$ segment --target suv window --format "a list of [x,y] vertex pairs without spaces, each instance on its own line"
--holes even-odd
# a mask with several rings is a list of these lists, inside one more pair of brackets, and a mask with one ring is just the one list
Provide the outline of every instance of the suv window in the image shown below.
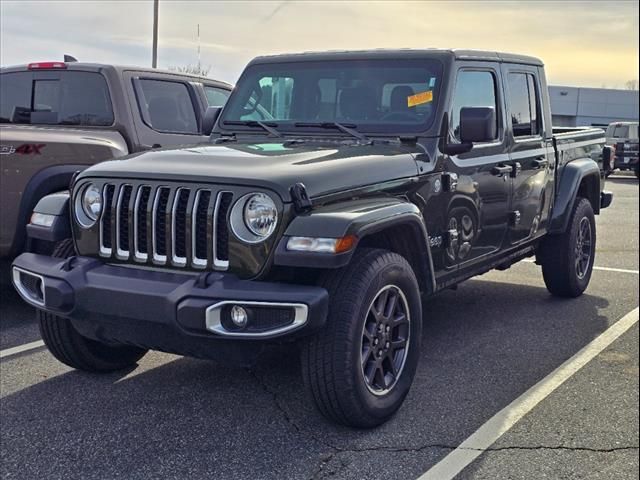
[[215,87],[205,85],[204,89],[206,96],[208,105],[214,107],[220,107],[224,106],[226,102],[229,97],[231,92],[227,90]]
[[496,120],[498,117],[498,111],[496,99],[496,84],[495,77],[491,72],[485,71],[473,71],[463,70],[458,73],[456,84],[453,96],[453,102],[451,110],[451,130],[453,135],[456,140],[460,141],[460,110],[465,107],[493,107],[496,112]]
[[141,97],[138,98],[139,107],[142,111],[145,122],[150,122],[149,126],[157,131],[168,133],[199,134],[196,114],[192,100],[187,87],[184,83],[171,81],[150,79],[139,79]]
[[534,76],[530,74],[520,73],[509,73],[508,78],[511,120],[512,124],[514,137],[540,135],[540,126],[538,110],[538,98]]
[[629,138],[629,127],[626,125],[616,125],[613,131],[612,137],[615,138]]
[[100,73],[73,71],[58,72],[53,78],[40,79],[33,72],[15,72],[2,74],[0,80],[0,123],[6,123],[93,126],[108,126],[113,124],[114,118],[112,106],[106,82]]

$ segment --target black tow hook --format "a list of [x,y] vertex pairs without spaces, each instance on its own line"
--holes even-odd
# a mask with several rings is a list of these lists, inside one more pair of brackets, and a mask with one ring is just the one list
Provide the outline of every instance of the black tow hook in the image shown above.
[[216,281],[222,279],[222,274],[214,272],[203,272],[195,278],[194,285],[195,287],[201,289],[206,289]]
[[60,268],[63,271],[67,272],[71,271],[74,267],[74,264],[77,258],[76,256],[72,256],[68,258],[67,258]]

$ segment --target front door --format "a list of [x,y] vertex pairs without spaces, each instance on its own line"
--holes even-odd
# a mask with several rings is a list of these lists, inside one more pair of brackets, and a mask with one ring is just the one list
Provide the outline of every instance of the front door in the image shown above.
[[545,139],[541,106],[541,89],[537,73],[537,67],[521,65],[503,65],[502,70],[506,91],[507,111],[510,112],[508,121],[510,126],[507,138],[511,163],[514,169],[510,213],[509,243],[513,245],[523,242],[535,237],[540,227],[546,224],[547,219],[542,216],[549,211],[549,204],[553,192],[551,187],[547,188],[554,166],[551,139]]
[[471,64],[460,69],[457,75],[450,111],[451,120],[450,131],[451,142],[459,141],[460,108],[466,107],[489,106],[495,108],[497,121],[497,134],[495,139],[486,143],[476,143],[470,152],[456,156],[451,156],[448,168],[458,176],[456,189],[450,193],[448,212],[445,218],[447,235],[446,262],[450,265],[456,265],[462,268],[483,257],[493,254],[502,248],[508,230],[511,183],[509,160],[506,150],[504,104],[499,86],[501,77],[498,65],[484,63],[477,65]]

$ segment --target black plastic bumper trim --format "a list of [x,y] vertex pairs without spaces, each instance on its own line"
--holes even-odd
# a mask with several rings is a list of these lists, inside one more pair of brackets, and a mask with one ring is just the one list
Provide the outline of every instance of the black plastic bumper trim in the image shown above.
[[[35,307],[69,318],[83,335],[100,340],[134,344],[148,348],[207,358],[213,358],[209,351],[218,342],[254,342],[303,336],[323,326],[326,320],[329,300],[327,291],[319,287],[242,280],[231,274],[212,272],[204,277],[189,274],[110,265],[89,257],[75,257],[73,261],[25,252],[14,260],[13,265],[38,275],[45,279],[46,305]],[[255,338],[244,337],[230,340],[207,330],[205,321],[207,308],[224,300],[302,304],[308,306],[308,318],[304,325],[295,331]],[[62,270],[66,262],[68,271]]]

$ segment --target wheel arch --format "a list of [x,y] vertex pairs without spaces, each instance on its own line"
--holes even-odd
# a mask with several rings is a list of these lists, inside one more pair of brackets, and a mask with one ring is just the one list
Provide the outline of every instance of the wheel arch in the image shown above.
[[22,194],[20,201],[15,229],[10,255],[14,256],[20,253],[24,248],[27,237],[26,225],[27,225],[31,214],[40,200],[46,196],[53,193],[68,189],[71,180],[76,171],[86,169],[88,165],[65,164],[47,167],[36,173],[28,182]]
[[[420,211],[413,203],[393,198],[379,198],[353,201],[319,208],[307,215],[297,217],[290,223],[276,250],[274,266],[307,267],[323,269],[339,268],[347,265],[358,248],[368,247],[383,248],[401,255],[410,263],[419,281],[421,289],[424,293],[433,293],[435,289],[435,278],[428,233]],[[356,246],[348,252],[334,255],[286,251],[287,239],[293,236],[327,238],[342,238],[353,234],[357,240]]]
[[550,224],[549,232],[554,234],[566,231],[576,199],[580,197],[587,198],[591,204],[595,214],[599,214],[600,210],[600,194],[601,186],[600,169],[597,163],[590,159],[580,159],[568,163],[564,168],[558,184],[554,207]]

